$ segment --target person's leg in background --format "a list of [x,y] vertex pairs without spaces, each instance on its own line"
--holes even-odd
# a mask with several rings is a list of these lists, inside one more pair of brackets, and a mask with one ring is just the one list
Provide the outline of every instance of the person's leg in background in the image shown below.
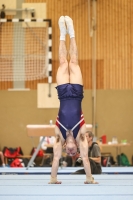
[[4,157],[3,152],[0,151],[0,157],[2,162],[2,166],[5,167]]

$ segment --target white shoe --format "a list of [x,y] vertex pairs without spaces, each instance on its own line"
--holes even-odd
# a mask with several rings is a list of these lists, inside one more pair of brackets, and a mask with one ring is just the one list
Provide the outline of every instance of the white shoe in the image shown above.
[[62,16],[59,18],[58,25],[59,23],[60,35],[60,40],[64,40],[65,42],[65,38],[67,31],[66,32],[65,18],[66,17]]

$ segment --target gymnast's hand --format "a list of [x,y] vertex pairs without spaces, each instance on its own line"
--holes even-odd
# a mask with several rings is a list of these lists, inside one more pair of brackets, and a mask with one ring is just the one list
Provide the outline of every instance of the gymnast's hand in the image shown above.
[[49,184],[61,184],[63,182],[60,181],[58,181],[53,183],[51,182],[47,183]]
[[86,177],[86,182],[85,180],[84,184],[97,184],[99,183],[95,181],[94,178],[95,177],[89,176],[91,177]]

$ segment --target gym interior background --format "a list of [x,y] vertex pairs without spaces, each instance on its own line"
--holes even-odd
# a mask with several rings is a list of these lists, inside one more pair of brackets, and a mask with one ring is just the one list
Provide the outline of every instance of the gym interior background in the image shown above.
[[[97,20],[96,31],[96,39],[97,43],[96,54],[96,97],[96,136],[100,138],[103,134],[107,136],[107,141],[112,141],[112,137],[116,136],[119,142],[125,139],[129,142],[133,141],[133,33],[133,0],[97,0],[97,9],[96,16]],[[0,81],[0,149],[2,150],[4,146],[11,147],[16,147],[21,146],[25,154],[29,154],[32,147],[32,143],[26,132],[26,124],[49,124],[50,119],[51,120],[55,121],[58,112],[58,108],[37,108],[37,83],[47,83],[48,79],[46,78],[42,80],[26,81],[25,84],[25,88],[29,88],[29,91],[22,90],[18,91],[8,91],[9,88],[13,88],[13,81]],[[73,18],[79,55],[79,64],[82,71],[85,91],[82,105],[86,124],[92,124],[92,38],[89,33],[89,26],[88,1],[86,0],[21,0],[17,6],[21,7],[23,3],[46,3],[46,18],[52,20],[52,75],[53,83],[56,83],[55,75],[59,64],[58,59],[59,32],[58,25],[58,20],[61,15],[67,15]],[[133,154],[132,147],[124,148],[122,150],[128,157],[130,162]],[[111,152],[114,157],[116,156],[115,148],[104,148],[103,151],[107,152]],[[2,36],[0,33],[0,53],[1,51]],[[34,142],[38,145],[39,138],[36,138]],[[9,19],[15,17],[11,15],[5,16]],[[69,43],[68,37],[66,40],[68,47]]]

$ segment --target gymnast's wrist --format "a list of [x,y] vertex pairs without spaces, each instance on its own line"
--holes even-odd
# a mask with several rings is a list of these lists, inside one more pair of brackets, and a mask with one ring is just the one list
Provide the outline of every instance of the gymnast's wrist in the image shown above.
[[86,182],[90,182],[89,183],[93,182],[94,178],[93,179],[92,175],[88,176],[86,176]]
[[57,181],[57,177],[53,177],[51,176],[50,182],[52,183],[56,183]]

